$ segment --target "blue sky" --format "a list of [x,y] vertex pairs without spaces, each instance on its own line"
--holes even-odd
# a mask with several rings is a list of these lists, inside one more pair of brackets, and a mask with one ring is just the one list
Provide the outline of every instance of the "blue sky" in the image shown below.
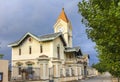
[[93,43],[89,38],[88,40],[87,35],[85,31],[85,27],[81,22],[81,20],[82,16],[78,13],[78,9],[77,5],[80,0],[0,0],[0,40],[1,44],[0,53],[5,54],[4,59],[11,59],[11,48],[7,47],[8,44],[17,40],[21,38],[26,32],[30,32],[37,35],[41,35],[46,34],[53,33],[53,26],[55,23],[63,7],[64,7],[66,13],[68,17],[72,24],[73,30],[73,45],[76,46],[80,46],[83,53],[91,55],[90,56],[90,62],[91,64],[97,62],[98,60],[96,56],[97,56],[97,54],[94,48],[95,47],[95,43]]

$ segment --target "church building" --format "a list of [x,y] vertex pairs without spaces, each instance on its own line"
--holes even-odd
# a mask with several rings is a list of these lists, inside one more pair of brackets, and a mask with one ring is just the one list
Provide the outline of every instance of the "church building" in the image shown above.
[[[80,47],[73,47],[72,44],[72,36],[73,38],[72,32],[72,28],[73,30],[71,23],[66,14],[63,8],[55,23],[53,27],[54,29],[54,33],[40,36],[35,35],[29,32],[24,35],[23,37],[16,41],[8,45],[8,46],[12,48],[12,76],[13,78],[18,77],[18,78],[27,79],[31,79],[29,77],[31,73],[32,77],[32,79],[40,79],[42,80],[42,79],[46,80],[52,78],[66,77],[68,76],[72,77],[72,76],[76,77],[79,76],[78,79],[84,76],[86,72],[87,75],[87,62],[85,63],[81,63],[80,61],[83,55],[81,51]],[[84,60],[83,62],[85,62]]]

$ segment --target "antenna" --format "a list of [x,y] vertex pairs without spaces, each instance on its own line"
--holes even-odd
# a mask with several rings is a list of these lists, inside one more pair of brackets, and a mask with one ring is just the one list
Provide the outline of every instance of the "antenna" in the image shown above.
[[62,7],[63,11],[64,10],[64,6],[65,7],[63,2]]

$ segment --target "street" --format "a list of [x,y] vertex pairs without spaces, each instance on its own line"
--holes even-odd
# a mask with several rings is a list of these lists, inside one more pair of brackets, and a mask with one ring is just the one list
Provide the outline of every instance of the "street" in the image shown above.
[[111,79],[111,75],[108,73],[106,73],[100,76],[94,77],[92,78],[79,81],[80,82],[112,82]]

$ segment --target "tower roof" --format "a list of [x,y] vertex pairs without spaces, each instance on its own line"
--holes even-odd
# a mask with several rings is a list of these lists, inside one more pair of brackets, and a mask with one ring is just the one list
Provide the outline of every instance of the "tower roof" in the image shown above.
[[68,23],[69,21],[64,10],[64,8],[62,8],[62,10],[58,18],[58,20],[61,19],[66,22]]

